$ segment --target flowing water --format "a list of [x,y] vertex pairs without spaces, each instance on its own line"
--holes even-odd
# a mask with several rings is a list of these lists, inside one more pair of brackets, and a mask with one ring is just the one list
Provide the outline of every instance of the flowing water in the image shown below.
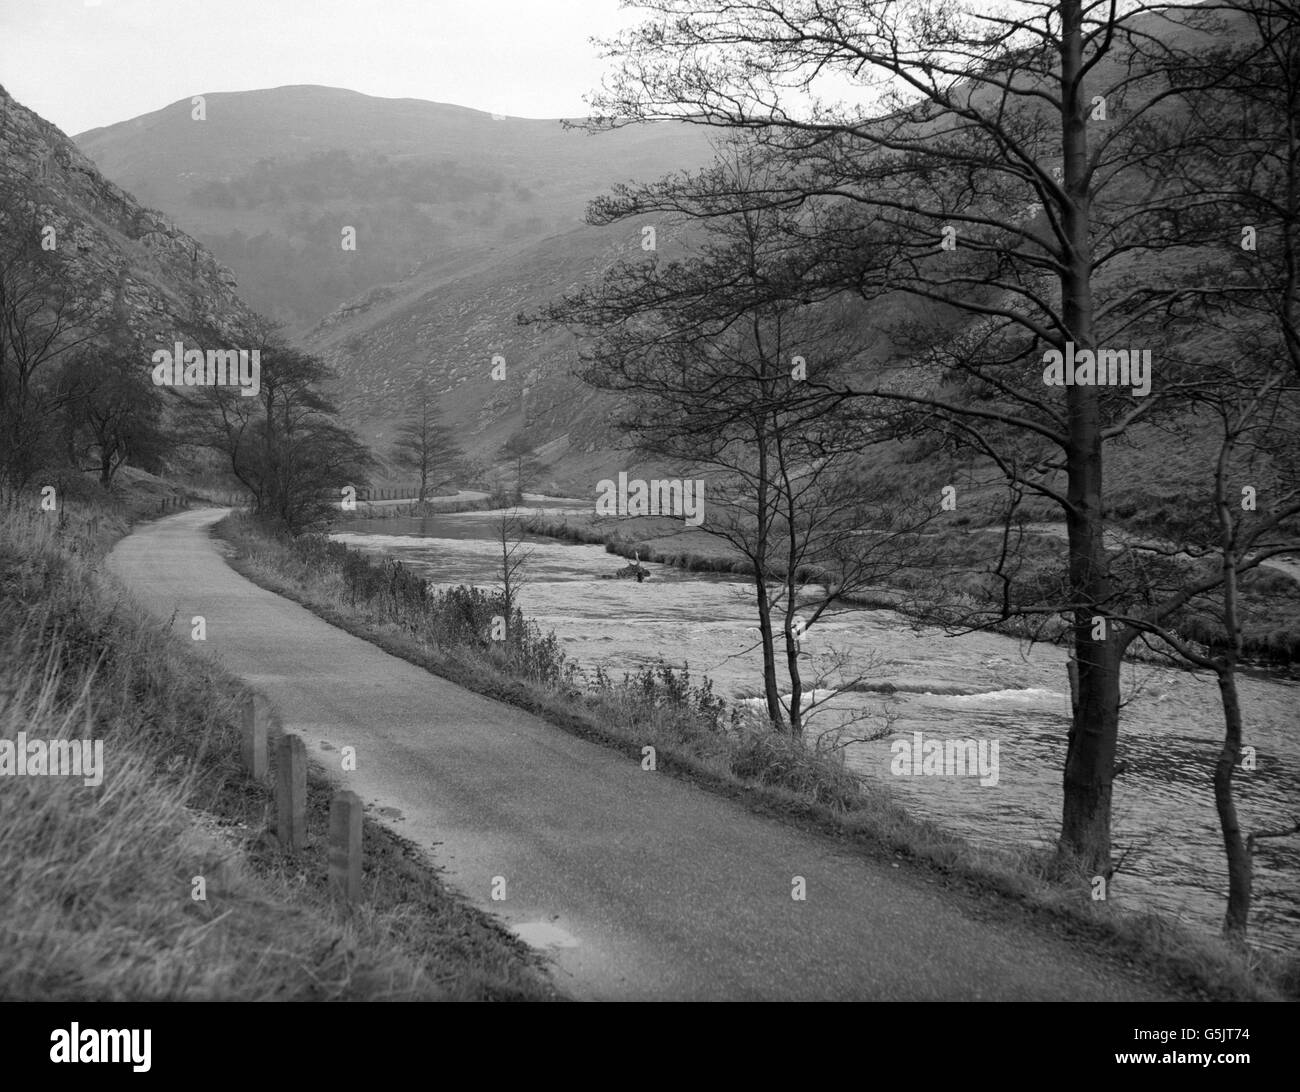
[[[809,724],[810,733],[835,727],[848,716],[861,717],[852,735],[888,728],[882,739],[848,745],[845,764],[888,787],[909,810],[958,832],[969,841],[996,846],[1051,845],[1058,829],[1069,702],[1064,650],[991,634],[949,636],[885,610],[851,610],[819,621],[804,640],[810,668],[826,672],[817,696],[828,698]],[[1210,781],[1221,738],[1221,710],[1216,682],[1210,676],[1145,665],[1125,666],[1125,697],[1118,760],[1127,767],[1114,786],[1113,839],[1120,866],[1108,896],[1120,905],[1152,907],[1210,931],[1218,931],[1226,896],[1226,869]],[[599,665],[616,678],[647,665],[688,663],[693,677],[709,675],[719,696],[741,702],[762,693],[752,584],[739,577],[690,573],[651,563],[647,581],[600,579],[626,564],[603,547],[532,538],[520,606],[545,631],[554,629],[566,653],[586,669]],[[1234,778],[1244,832],[1291,826],[1300,810],[1300,683],[1245,677],[1239,679],[1247,744],[1255,749],[1256,769]],[[418,519],[367,520],[341,525],[333,539],[397,558],[438,586],[499,584],[500,544],[492,542],[494,514],[477,512]],[[1256,854],[1252,938],[1261,947],[1294,952],[1300,939],[1300,837],[1264,840]],[[914,772],[894,773],[894,741],[914,742],[919,731],[923,740],[971,739],[997,746],[997,777],[927,775],[918,757]],[[871,690],[837,691],[844,680],[861,675]]]

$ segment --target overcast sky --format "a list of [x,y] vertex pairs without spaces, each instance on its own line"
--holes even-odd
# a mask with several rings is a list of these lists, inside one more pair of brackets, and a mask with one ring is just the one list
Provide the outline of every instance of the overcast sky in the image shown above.
[[0,0],[0,82],[16,99],[70,134],[132,118],[199,93],[245,90],[294,84],[324,84],[379,96],[420,98],[522,117],[546,118],[587,114],[582,97],[596,87],[606,66],[588,40],[641,21],[642,12],[620,10],[618,0]]
[[[0,81],[15,98],[71,135],[133,118],[198,94],[305,84],[333,86],[382,97],[417,98],[526,118],[579,117],[590,112],[583,100],[618,63],[601,59],[591,37],[606,38],[652,17],[643,7],[620,8],[619,0],[0,0]],[[962,0],[964,9],[1038,12],[1052,0]],[[829,101],[867,102],[859,88],[836,76],[818,86]]]

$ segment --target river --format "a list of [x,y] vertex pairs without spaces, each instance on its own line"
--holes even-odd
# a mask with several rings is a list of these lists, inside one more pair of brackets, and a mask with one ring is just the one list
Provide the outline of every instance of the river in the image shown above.
[[[883,727],[893,717],[887,737],[847,747],[846,766],[887,786],[910,811],[960,833],[968,841],[997,847],[1053,844],[1058,831],[1069,702],[1063,650],[992,634],[948,635],[885,610],[852,609],[817,622],[805,642],[812,667],[843,663],[872,686],[893,685],[894,693],[853,691],[834,695],[811,720],[810,733],[832,728],[846,716],[865,717],[859,728]],[[1124,671],[1125,697],[1118,758],[1127,768],[1115,783],[1113,814],[1114,857],[1123,859],[1108,896],[1121,906],[1154,909],[1212,933],[1219,930],[1226,896],[1226,869],[1210,780],[1222,735],[1218,688],[1210,675],[1132,664]],[[615,676],[663,661],[710,677],[719,696],[740,702],[762,693],[752,584],[741,577],[686,572],[652,563],[646,582],[599,579],[627,563],[601,547],[532,537],[520,601],[524,614],[558,636],[566,653],[587,670],[599,664]],[[1255,748],[1255,771],[1239,770],[1235,783],[1244,832],[1289,826],[1300,809],[1300,741],[1296,732],[1300,683],[1256,678],[1240,679],[1246,743]],[[399,559],[437,586],[498,584],[500,545],[492,542],[494,513],[475,512],[416,519],[359,520],[337,526],[334,540]],[[1277,951],[1294,951],[1300,941],[1300,836],[1265,840],[1256,854],[1252,943]],[[998,778],[891,773],[894,740],[914,741],[916,731],[926,740],[972,739],[997,744]],[[822,685],[834,692],[843,677],[830,673]]]

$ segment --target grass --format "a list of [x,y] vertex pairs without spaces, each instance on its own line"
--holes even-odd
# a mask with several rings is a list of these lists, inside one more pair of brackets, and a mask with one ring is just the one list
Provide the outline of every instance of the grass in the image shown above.
[[[98,503],[93,489],[55,514],[40,512],[28,497],[0,514],[0,738],[101,738],[106,772],[100,787],[66,776],[0,776],[0,998],[7,1000],[335,1000],[544,999],[555,995],[532,951],[448,889],[403,840],[366,819],[363,902],[351,909],[328,893],[326,830],[331,788],[315,774],[309,775],[308,847],[298,854],[283,853],[266,831],[271,799],[267,784],[251,780],[237,760],[242,685],[174,640],[161,625],[137,612],[101,571],[105,545],[134,518],[156,510],[155,497],[138,489]],[[193,899],[195,877],[204,877],[206,900]]]
[[910,861],[969,894],[992,898],[995,911],[1026,916],[1045,927],[1069,932],[1107,961],[1142,968],[1191,996],[1224,1000],[1275,999],[1297,990],[1297,969],[1266,953],[1243,952],[1156,915],[1125,912],[1090,899],[1090,876],[1063,874],[1051,853],[1032,850],[1009,852],[976,848],[940,826],[911,817],[882,787],[845,772],[832,748],[780,736],[726,709],[708,685],[666,665],[615,681],[600,671],[586,677],[567,664],[552,639],[517,620],[513,652],[487,639],[491,611],[501,609],[486,592],[429,593],[420,579],[392,560],[377,561],[319,537],[269,538],[247,517],[236,515],[219,524],[216,532],[236,548],[235,568],[262,586],[293,599],[329,622],[475,692],[516,705],[572,733],[641,759],[644,746],[655,747],[657,768],[738,800],[756,811],[818,829],[865,852]]

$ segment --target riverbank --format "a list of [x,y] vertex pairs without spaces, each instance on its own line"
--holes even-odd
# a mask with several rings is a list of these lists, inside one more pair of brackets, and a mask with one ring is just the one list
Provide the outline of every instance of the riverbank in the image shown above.
[[421,598],[424,583],[394,563],[373,561],[334,543],[270,540],[245,520],[229,520],[217,532],[236,548],[235,567],[264,587],[293,598],[323,618],[399,656],[482,694],[520,706],[571,732],[641,758],[643,746],[654,745],[658,768],[745,802],[750,807],[851,842],[858,850],[923,867],[937,881],[988,897],[1000,912],[1022,913],[1037,926],[1067,932],[1105,958],[1141,965],[1153,974],[1182,983],[1194,996],[1238,999],[1276,997],[1285,989],[1286,970],[1273,956],[1242,956],[1220,943],[1155,915],[1131,913],[1091,901],[1088,877],[1057,876],[1049,853],[978,850],[935,825],[914,819],[882,790],[847,774],[830,755],[716,716],[710,697],[665,668],[616,683],[600,674],[581,680],[552,654],[539,651],[546,638],[536,635],[516,660],[487,638],[490,614],[457,631],[448,625],[448,603],[430,592]]
[[[732,546],[715,535],[685,528],[680,521],[662,517],[601,518],[588,512],[531,513],[522,523],[526,533],[584,545],[602,545],[608,553],[694,572],[753,576],[753,565]],[[1300,596],[1296,596],[1296,576],[1276,569],[1263,569],[1249,575],[1240,588],[1251,621],[1243,639],[1241,671],[1261,677],[1300,678]],[[890,574],[890,583],[837,596],[837,602],[851,607],[891,610],[921,621],[929,621],[929,598],[935,585],[932,567],[902,566]],[[979,534],[1001,532],[1001,528],[965,527],[950,541],[944,569],[944,587],[953,602],[971,610],[997,611],[975,574],[984,561]],[[986,631],[1034,641],[1060,644],[1068,640],[1069,627],[1061,618],[1033,616],[1011,618],[980,627]],[[1060,565],[1063,546],[1058,532],[1044,524],[1028,532],[1018,548],[1027,573],[1036,568],[1045,573]],[[1134,663],[1171,664],[1192,671],[1194,667],[1140,641],[1131,645],[1124,658]],[[1205,652],[1215,626],[1213,622],[1195,616],[1185,621],[1181,637],[1192,647]],[[796,573],[799,582],[826,584],[828,574],[809,563]]]
[[497,502],[487,496],[457,494],[445,497],[434,497],[421,502],[414,500],[407,500],[376,502],[356,501],[356,510],[348,513],[348,518],[365,520],[399,518],[417,518],[425,516],[490,510],[497,506]]
[[351,912],[327,891],[328,783],[314,771],[308,774],[308,848],[290,857],[267,834],[271,783],[251,780],[239,763],[239,718],[246,689],[212,662],[179,644],[128,604],[101,567],[108,548],[134,524],[186,504],[183,492],[155,479],[131,475],[131,486],[113,499],[76,483],[54,513],[23,497],[0,518],[0,740],[88,738],[103,744],[98,786],[78,777],[4,777],[0,827],[0,997],[7,1000],[337,1000],[549,999],[555,993],[530,948],[445,888],[405,842],[366,818],[365,904]]
[[[370,501],[357,501],[355,510],[347,514],[348,518],[366,520],[401,518],[417,518],[440,515],[498,510],[511,503],[511,498],[500,493],[494,494],[473,490],[459,490],[455,493],[428,497],[423,503],[413,499]],[[524,493],[518,501],[520,507],[526,510],[535,505],[581,505],[585,503],[576,499]]]

